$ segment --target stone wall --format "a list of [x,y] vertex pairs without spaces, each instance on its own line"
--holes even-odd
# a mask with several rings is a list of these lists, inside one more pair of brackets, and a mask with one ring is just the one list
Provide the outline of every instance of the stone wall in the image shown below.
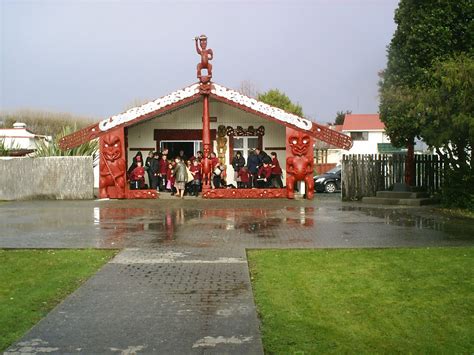
[[74,157],[16,158],[4,158],[0,159],[0,200],[52,199],[94,199],[93,190],[94,183],[93,166],[93,159],[89,156],[74,156]]

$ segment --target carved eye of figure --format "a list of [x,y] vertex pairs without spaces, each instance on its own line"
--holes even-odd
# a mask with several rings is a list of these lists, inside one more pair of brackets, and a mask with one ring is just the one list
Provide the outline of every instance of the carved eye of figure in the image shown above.
[[107,149],[109,146],[106,142],[104,145]]
[[308,142],[308,140],[307,139],[303,139],[303,144],[307,144]]
[[297,140],[295,139],[293,139],[292,142],[292,144],[297,144]]
[[117,142],[114,146],[114,147],[118,147],[118,146]]

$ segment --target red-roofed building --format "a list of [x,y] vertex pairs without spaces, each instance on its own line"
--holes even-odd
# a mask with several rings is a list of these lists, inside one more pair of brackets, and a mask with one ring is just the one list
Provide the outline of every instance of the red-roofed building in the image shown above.
[[390,139],[385,133],[385,125],[380,119],[379,114],[346,114],[345,117],[341,132],[350,136],[353,141],[353,147],[349,150],[348,154],[372,154],[385,153],[385,151],[381,151],[383,147],[390,145]]
[[385,127],[384,123],[380,119],[379,114],[346,114],[342,127],[341,131],[350,131],[348,132],[355,131],[384,131]]

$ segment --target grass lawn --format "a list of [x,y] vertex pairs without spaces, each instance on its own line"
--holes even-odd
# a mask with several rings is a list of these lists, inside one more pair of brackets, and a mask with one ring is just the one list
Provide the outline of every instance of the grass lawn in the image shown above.
[[262,324],[263,343],[266,353],[288,354],[329,353],[474,353],[474,248],[431,248],[425,249],[292,250],[253,250],[248,253],[255,298]]
[[446,215],[453,217],[465,218],[474,219],[474,211],[463,209],[438,208],[433,210],[438,211]]
[[114,255],[117,251],[93,250],[0,250],[0,352],[9,346],[43,317],[57,304],[94,273]]

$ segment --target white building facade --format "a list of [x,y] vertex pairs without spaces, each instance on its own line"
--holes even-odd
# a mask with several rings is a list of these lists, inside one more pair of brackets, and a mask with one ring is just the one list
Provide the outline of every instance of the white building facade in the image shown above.
[[37,142],[43,140],[47,141],[51,141],[51,136],[39,135],[34,133],[28,130],[26,124],[17,122],[13,126],[13,128],[4,129],[0,129],[0,139],[4,145],[5,149],[12,150],[20,150],[35,151],[37,144]]

